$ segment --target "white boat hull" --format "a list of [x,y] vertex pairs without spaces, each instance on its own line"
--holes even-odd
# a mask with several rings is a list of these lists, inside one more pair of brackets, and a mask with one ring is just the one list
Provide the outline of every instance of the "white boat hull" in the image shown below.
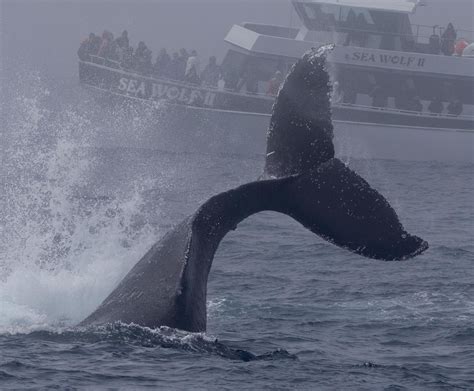
[[[129,132],[117,132],[113,129],[106,129],[99,134],[95,134],[89,142],[95,146],[110,148],[123,147],[176,151],[249,155],[260,155],[266,153],[266,132],[270,119],[270,115],[230,111],[205,109],[175,105],[165,105],[154,110],[153,126],[138,130],[134,129]],[[401,126],[358,123],[345,121],[334,121],[335,131],[335,142],[337,155],[346,159],[385,159],[409,161],[456,161],[474,164],[474,130],[430,129]]]

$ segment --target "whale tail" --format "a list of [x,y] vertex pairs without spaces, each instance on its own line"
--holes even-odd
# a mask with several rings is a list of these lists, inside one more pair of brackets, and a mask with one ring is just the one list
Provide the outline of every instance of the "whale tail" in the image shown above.
[[332,90],[329,74],[326,70],[326,57],[335,45],[327,45],[315,50],[311,50],[306,53],[303,58],[294,64],[278,94],[267,134],[267,153],[264,174],[271,177],[280,177],[302,173],[312,169],[334,157],[333,132],[331,113],[330,97]]
[[330,46],[309,52],[293,67],[277,97],[269,130],[265,174],[268,179],[249,183],[211,198],[199,208],[195,214],[184,221],[150,249],[95,312],[83,321],[82,325],[119,321],[153,327],[164,325],[191,331],[204,331],[206,327],[206,304],[207,280],[215,252],[224,236],[250,215],[266,210],[276,211],[290,216],[317,235],[339,246],[364,256],[384,260],[403,260],[417,255],[428,249],[428,243],[406,232],[388,201],[362,178],[334,157],[333,134],[329,97],[331,88],[325,66],[325,58]]

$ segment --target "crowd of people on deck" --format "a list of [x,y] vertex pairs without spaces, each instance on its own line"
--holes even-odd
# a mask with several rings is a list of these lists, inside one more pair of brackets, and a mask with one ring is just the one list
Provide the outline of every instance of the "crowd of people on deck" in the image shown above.
[[[409,87],[406,85],[402,85],[398,94],[394,98],[394,102],[395,108],[401,111],[415,112],[424,113],[424,106],[414,87]],[[460,99],[456,98],[452,98],[448,103],[446,107],[440,96],[434,96],[427,106],[428,113],[438,115],[443,114],[446,109],[446,114],[453,116],[458,116],[462,114],[463,110],[463,105]],[[378,108],[388,108],[388,95],[383,87],[376,85],[372,90],[369,95],[372,99],[372,106]]]
[[[171,55],[164,48],[159,51],[154,62],[152,52],[144,42],[140,41],[136,49],[131,46],[126,29],[119,37],[115,38],[111,32],[105,30],[101,37],[93,33],[81,43],[78,53],[79,58],[84,61],[89,61],[95,57],[102,58],[117,64],[123,69],[133,71],[143,75],[173,80],[206,87],[240,91],[245,87],[246,93],[258,93],[258,82],[255,71],[249,65],[243,75],[237,75],[231,70],[225,72],[218,63],[215,56],[210,57],[206,65],[202,70],[200,59],[196,50],[187,51],[183,48]],[[278,70],[268,82],[267,95],[276,95],[284,78],[283,73]]]
[[[393,88],[388,88],[378,84],[373,84],[368,93],[370,100],[369,106],[374,108],[383,109],[395,109],[402,112],[423,113],[428,113],[432,115],[441,115],[446,114],[452,116],[458,116],[462,114],[464,109],[462,101],[453,93],[451,94],[452,98],[448,101],[443,101],[442,96],[434,95],[430,101],[423,101],[418,94],[411,78],[408,83],[403,83],[395,92]],[[334,98],[336,102],[351,105],[360,104],[355,86],[346,82],[340,83],[335,81],[334,86]]]
[[[240,74],[233,69],[225,70],[218,64],[215,56],[210,57],[207,65],[201,71],[201,64],[197,51],[193,49],[189,52],[184,48],[170,55],[166,49],[161,49],[153,62],[153,53],[142,40],[135,49],[130,45],[128,33],[125,29],[119,37],[115,38],[111,32],[105,31],[100,38],[92,32],[87,39],[82,42],[78,51],[79,58],[84,61],[89,61],[96,57],[115,63],[123,69],[135,72],[144,75],[173,80],[206,87],[224,89],[237,92],[245,90],[248,94],[255,94],[263,92],[271,96],[276,96],[284,79],[284,74],[280,71],[276,71],[270,80],[266,83],[266,91],[259,90],[259,82],[255,66],[250,61]],[[414,87],[404,83],[400,88],[399,92],[394,98],[394,104],[395,108],[402,111],[417,112],[424,112],[424,106]],[[426,108],[429,113],[439,115],[445,112],[449,115],[457,116],[463,113],[463,105],[460,99],[454,98],[446,104],[436,95],[429,103]],[[375,84],[369,94],[372,100],[371,107],[382,108],[389,108],[389,95],[386,88]],[[356,90],[349,85],[343,86],[336,82],[335,89],[340,97],[340,101],[347,104],[356,104],[357,96]],[[443,46],[439,49],[447,55],[452,55],[455,49],[453,45],[457,36],[453,27],[450,23],[443,36]],[[356,23],[357,19],[354,13],[352,17]],[[361,36],[358,43],[362,43],[363,37]]]

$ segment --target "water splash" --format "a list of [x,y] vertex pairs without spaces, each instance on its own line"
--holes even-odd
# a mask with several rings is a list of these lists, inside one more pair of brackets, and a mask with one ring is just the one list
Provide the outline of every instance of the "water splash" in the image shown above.
[[22,332],[74,323],[79,320],[98,304],[150,245],[155,238],[156,232],[142,215],[144,201],[142,195],[147,183],[128,183],[127,187],[135,190],[124,195],[102,196],[90,188],[90,180],[95,174],[96,160],[87,135],[94,130],[88,115],[65,105],[50,108],[48,101],[50,93],[38,74],[33,72],[22,72],[6,89],[6,114],[2,134],[2,161],[0,189],[2,195],[0,217],[0,332]]

